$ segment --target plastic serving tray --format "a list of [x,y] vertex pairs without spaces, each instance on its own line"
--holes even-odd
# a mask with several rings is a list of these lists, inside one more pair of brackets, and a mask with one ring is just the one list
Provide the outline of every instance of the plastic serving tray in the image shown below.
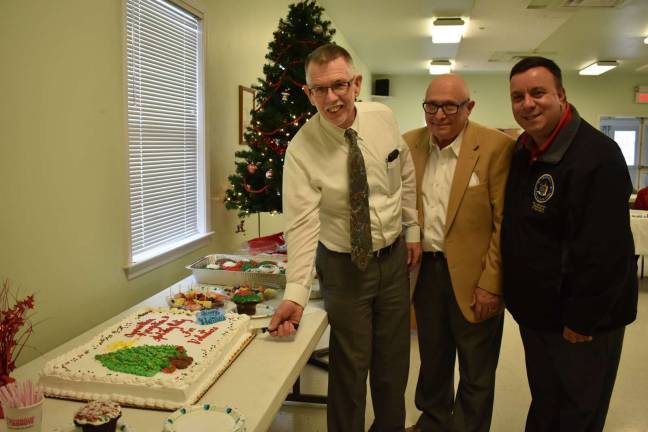
[[280,262],[284,260],[285,256],[260,256],[217,254],[210,254],[190,264],[186,268],[192,271],[194,277],[198,283],[215,285],[232,286],[247,283],[253,286],[262,285],[271,288],[285,288],[286,282],[286,278],[285,274],[273,274],[222,270],[218,270],[206,268],[206,265],[210,263],[210,259],[218,259],[225,258],[237,261],[243,259],[251,259],[257,261],[263,261]]

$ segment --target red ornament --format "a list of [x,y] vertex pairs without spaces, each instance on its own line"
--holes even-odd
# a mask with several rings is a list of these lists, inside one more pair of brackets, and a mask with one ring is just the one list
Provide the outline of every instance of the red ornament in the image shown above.
[[250,174],[254,174],[257,171],[258,167],[253,163],[249,163],[247,166],[247,170]]

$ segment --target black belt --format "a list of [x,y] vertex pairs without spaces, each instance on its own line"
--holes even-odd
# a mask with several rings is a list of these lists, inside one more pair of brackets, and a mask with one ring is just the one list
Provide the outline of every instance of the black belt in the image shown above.
[[396,248],[396,247],[399,242],[400,237],[399,237],[390,245],[384,247],[372,253],[374,257],[386,256],[390,254],[392,250]]
[[423,253],[424,257],[427,257],[434,260],[444,259],[445,261],[446,257],[443,251],[424,251]]

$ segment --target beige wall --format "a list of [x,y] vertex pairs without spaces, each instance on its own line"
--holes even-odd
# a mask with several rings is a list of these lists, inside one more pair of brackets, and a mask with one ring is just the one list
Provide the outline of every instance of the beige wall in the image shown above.
[[[585,77],[572,73],[565,74],[564,81],[569,101],[575,105],[582,117],[595,126],[598,126],[600,117],[605,115],[626,116],[646,116],[648,112],[648,105],[634,104],[634,87],[638,85],[647,85],[648,79],[644,74],[619,74],[612,71],[597,77]],[[518,127],[511,113],[508,91],[508,73],[494,74],[469,74],[463,75],[471,90],[471,97],[476,100],[476,105],[470,119],[492,127],[503,128]],[[377,76],[373,78],[390,78],[390,98],[375,98],[394,109],[402,132],[425,125],[421,106],[427,86],[432,76],[402,76]]]
[[[127,150],[124,133],[125,109],[122,64],[122,2],[117,0],[2,0],[0,4],[0,214],[0,277],[11,277],[24,293],[36,292],[35,328],[30,343],[34,348],[23,353],[20,364],[48,350],[188,275],[184,265],[210,252],[235,250],[245,238],[234,233],[237,220],[235,212],[226,212],[222,203],[227,177],[234,169],[234,152],[238,147],[238,84],[250,86],[260,76],[268,44],[280,18],[286,16],[290,0],[249,0],[245,2],[202,0],[207,17],[207,88],[206,107],[208,142],[211,166],[212,224],[215,234],[212,244],[132,281],[126,279],[122,269],[128,258],[128,225]],[[265,226],[264,233],[282,230],[280,217],[275,217]],[[367,73],[366,67],[359,61],[360,69]],[[338,36],[339,43],[345,43],[343,36]]]

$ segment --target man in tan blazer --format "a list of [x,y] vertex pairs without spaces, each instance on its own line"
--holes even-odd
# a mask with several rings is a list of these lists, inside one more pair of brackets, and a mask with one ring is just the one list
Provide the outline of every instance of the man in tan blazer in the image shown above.
[[[471,98],[466,83],[458,75],[441,75],[429,84],[423,105],[427,127],[409,131],[404,136],[415,164],[417,183],[417,203],[422,235],[423,257],[413,298],[417,321],[421,367],[416,390],[415,402],[422,413],[412,431],[472,431],[487,432],[490,427],[494,394],[495,373],[498,360],[503,326],[503,304],[501,298],[501,264],[499,241],[505,185],[514,141],[504,134],[467,120],[475,104]],[[456,396],[454,392],[454,375],[456,351],[459,355],[460,380]]]

